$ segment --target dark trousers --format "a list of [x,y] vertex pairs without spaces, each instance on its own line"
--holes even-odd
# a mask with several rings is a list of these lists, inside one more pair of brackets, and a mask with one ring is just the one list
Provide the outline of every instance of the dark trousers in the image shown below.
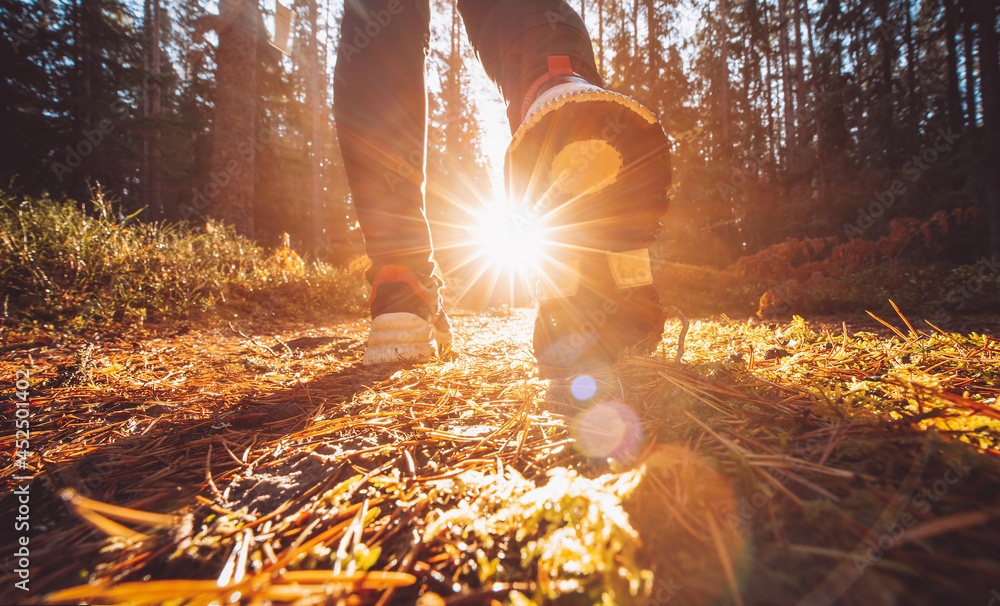
[[[406,265],[425,277],[434,270],[431,239],[424,209],[426,122],[425,60],[429,47],[430,25],[429,0],[346,0],[334,80],[334,108],[339,141],[353,201],[375,271],[383,265]],[[568,56],[573,71],[592,83],[601,84],[589,36],[581,17],[563,0],[457,0],[470,39],[489,77],[497,84],[507,104],[512,132],[519,125],[522,102],[532,84],[548,71],[548,56]]]

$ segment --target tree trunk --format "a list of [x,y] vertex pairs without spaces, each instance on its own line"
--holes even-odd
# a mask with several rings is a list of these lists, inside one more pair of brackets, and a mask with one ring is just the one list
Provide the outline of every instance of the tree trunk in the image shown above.
[[996,26],[996,6],[990,2],[978,2],[979,50],[980,58],[979,65],[981,72],[981,88],[984,129],[991,135],[1000,135],[1000,57],[998,57],[998,46]]
[[155,220],[162,220],[165,215],[162,197],[161,162],[161,134],[160,123],[162,118],[160,81],[161,77],[161,53],[160,0],[145,0],[145,21],[147,37],[147,47],[145,55],[147,72],[150,77],[149,86],[143,86],[144,96],[144,116],[146,120],[146,131],[144,135],[143,185],[147,216]]
[[[978,27],[980,34],[980,50],[981,87],[985,140],[984,153],[986,158],[997,158],[1000,153],[1000,56],[998,56],[997,23],[997,10],[992,2],[979,2],[978,7]],[[983,195],[987,213],[988,229],[990,240],[989,253],[992,259],[1000,261],[1000,172],[987,164],[986,171],[986,184]]]
[[949,125],[953,130],[960,131],[963,120],[959,87],[958,63],[956,37],[956,9],[954,5],[955,0],[943,0],[945,12],[945,32],[947,56],[947,81],[946,104]]
[[767,142],[769,157],[768,167],[769,169],[769,178],[774,179],[773,169],[777,161],[776,156],[775,142],[780,138],[779,132],[781,128],[775,124],[775,110],[773,102],[773,95],[772,84],[773,80],[772,53],[771,46],[769,43],[763,50],[765,61],[765,67],[766,75],[764,79],[765,84],[766,104],[766,114],[768,119]]
[[962,5],[964,51],[965,59],[966,103],[967,124],[974,129],[978,124],[975,88],[975,59],[974,55],[975,37],[972,27],[975,20],[973,9],[975,0],[963,0]]
[[[209,202],[209,213],[221,221],[235,227],[238,233],[248,237],[254,237],[253,209],[255,165],[254,157],[260,142],[256,132],[257,93],[256,76],[256,58],[258,14],[257,0],[227,0],[220,3],[220,25],[218,33],[216,92],[211,180],[203,189]],[[196,209],[205,203],[195,200]]]
[[597,66],[602,79],[605,77],[604,64],[604,0],[597,0],[598,22],[598,36],[597,45],[598,49]]
[[721,74],[719,81],[720,90],[721,122],[721,160],[727,171],[730,170],[731,155],[730,134],[730,101],[729,96],[730,78],[728,62],[729,52],[728,5],[728,0],[719,0],[720,26],[720,35],[721,39],[720,50]]
[[659,45],[659,35],[658,30],[659,20],[655,10],[655,0],[645,0],[645,5],[647,25],[647,64],[649,85],[652,87],[660,75],[659,70],[659,61],[661,51]]
[[790,73],[789,43],[787,29],[787,12],[785,0],[778,0],[778,16],[777,20],[779,37],[779,49],[783,89],[783,108],[785,131],[786,163],[786,172],[793,172],[797,170],[794,151],[796,136],[794,120],[795,108],[792,92]]
[[[461,55],[460,17],[456,0],[452,0],[451,13],[450,40],[450,51],[447,61],[447,73],[442,94],[442,100],[445,106],[445,150],[446,166],[451,169],[459,166],[458,159],[464,158],[465,154],[461,148],[460,141],[462,127],[461,120],[461,109],[463,102],[461,87],[462,81],[463,59]],[[454,161],[449,165],[448,160]]]
[[311,134],[311,186],[310,207],[306,214],[308,223],[306,249],[310,249],[320,242],[325,216],[323,212],[324,204],[322,169],[324,154],[323,132],[324,128],[323,111],[325,100],[320,87],[320,67],[318,43],[318,0],[310,0],[309,64],[310,68],[309,91],[309,101],[312,125]]
[[79,82],[78,87],[78,94],[82,95],[78,101],[82,102],[82,110],[76,115],[76,119],[78,132],[81,137],[84,132],[91,124],[91,113],[93,106],[93,66],[98,64],[94,55],[93,35],[92,30],[95,26],[93,13],[96,6],[98,12],[100,8],[96,3],[83,0],[79,0],[80,20],[79,34],[80,48],[78,71]]
[[908,88],[907,93],[909,97],[910,114],[910,132],[917,132],[920,128],[920,117],[922,116],[921,101],[917,93],[917,79],[916,70],[917,64],[916,45],[914,40],[913,31],[911,0],[905,0],[903,5],[906,11],[905,42],[907,57]]
[[887,27],[879,37],[881,54],[879,68],[880,73],[876,84],[875,105],[876,129],[881,130],[881,136],[877,138],[877,145],[885,152],[884,161],[886,166],[892,167],[896,165],[896,149],[897,145],[893,137],[895,119],[894,102],[893,70],[896,52],[893,35],[888,34],[894,25],[890,20],[888,0],[884,0],[876,5],[879,18],[883,25]]
[[812,126],[815,130],[816,138],[816,154],[819,191],[821,201],[825,200],[826,190],[826,158],[824,152],[824,134],[822,122],[818,115],[818,108],[820,104],[820,94],[817,83],[818,79],[816,73],[818,66],[815,49],[812,21],[807,1],[805,4],[805,9],[803,14],[807,35],[810,63],[810,89],[813,95],[813,103]]
[[638,25],[639,0],[633,0],[632,7],[632,13],[631,17],[632,21],[633,43],[633,51],[632,58],[639,58]]
[[795,31],[795,46],[796,63],[795,84],[796,108],[796,123],[798,139],[796,143],[797,151],[800,155],[804,152],[808,145],[809,134],[806,125],[806,93],[804,61],[804,51],[801,33],[801,19],[800,0],[792,0]]

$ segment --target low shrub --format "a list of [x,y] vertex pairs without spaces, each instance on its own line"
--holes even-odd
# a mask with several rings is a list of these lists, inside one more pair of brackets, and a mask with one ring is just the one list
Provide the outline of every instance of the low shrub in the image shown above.
[[104,325],[112,322],[177,321],[196,315],[227,313],[278,314],[306,319],[334,314],[360,312],[364,307],[363,263],[357,261],[351,269],[340,269],[324,263],[303,260],[285,246],[270,253],[223,224],[209,223],[199,229],[179,224],[146,223],[118,213],[114,203],[98,191],[86,206],[70,200],[15,198],[0,191],[0,276],[5,317],[74,328]]

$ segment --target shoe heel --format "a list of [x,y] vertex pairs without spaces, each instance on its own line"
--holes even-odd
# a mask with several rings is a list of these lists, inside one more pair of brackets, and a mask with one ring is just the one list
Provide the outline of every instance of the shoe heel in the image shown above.
[[430,359],[438,355],[438,343],[433,326],[429,322],[414,314],[401,312],[378,315],[373,321],[363,362],[365,366],[392,363],[421,361]]

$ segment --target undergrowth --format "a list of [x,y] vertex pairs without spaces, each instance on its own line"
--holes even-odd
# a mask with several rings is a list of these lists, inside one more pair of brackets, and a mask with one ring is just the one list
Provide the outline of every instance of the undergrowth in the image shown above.
[[936,324],[946,324],[955,317],[971,313],[991,313],[1000,307],[1000,260],[983,257],[965,265],[951,265],[937,261],[942,246],[960,236],[957,228],[976,219],[976,208],[958,209],[949,212],[941,211],[924,221],[913,218],[901,218],[893,221],[887,234],[876,239],[861,237],[791,238],[739,259],[724,269],[689,265],[662,260],[654,269],[665,289],[662,298],[695,315],[727,313],[736,316],[750,315],[756,309],[759,317],[788,319],[794,314],[830,314],[853,313],[866,309],[891,313],[889,299]]
[[360,267],[344,270],[318,261],[305,262],[286,246],[271,252],[236,234],[229,226],[210,222],[200,229],[184,225],[145,222],[120,214],[114,203],[98,190],[86,206],[69,200],[15,198],[0,190],[0,274],[4,317],[19,322],[37,322],[61,329],[76,330],[116,323],[166,322],[187,320],[193,317],[276,316],[310,319],[363,309],[363,284]]

